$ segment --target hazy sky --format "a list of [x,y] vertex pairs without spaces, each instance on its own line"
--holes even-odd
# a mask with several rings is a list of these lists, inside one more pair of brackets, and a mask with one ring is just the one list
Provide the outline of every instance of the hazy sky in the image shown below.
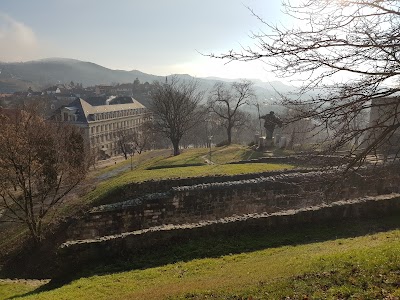
[[266,70],[266,66],[261,63],[232,63],[225,65],[223,61],[203,57],[197,51],[204,53],[220,53],[232,49],[239,49],[241,45],[250,45],[254,44],[249,37],[250,32],[264,28],[245,6],[251,7],[266,20],[276,23],[284,21],[279,0],[129,0],[0,0],[0,61],[22,61],[50,57],[65,57],[94,62],[112,69],[137,70],[158,75],[165,75],[173,73],[187,73],[197,77],[214,76],[230,78],[258,78],[264,80],[273,80],[274,76]]

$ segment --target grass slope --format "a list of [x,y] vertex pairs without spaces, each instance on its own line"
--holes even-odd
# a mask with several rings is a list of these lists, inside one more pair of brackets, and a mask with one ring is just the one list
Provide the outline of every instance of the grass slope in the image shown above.
[[80,278],[50,291],[38,291],[20,299],[351,299],[399,299],[400,295],[400,230],[391,228],[400,228],[400,221],[397,215],[387,219],[324,225],[317,228],[309,227],[297,228],[284,232],[255,233],[237,236],[217,236],[191,241],[183,245],[172,245],[122,263],[123,267],[132,271],[117,271],[121,266],[109,266],[91,270]]
[[171,178],[182,178],[206,176],[217,175],[232,175],[291,169],[295,166],[284,164],[263,164],[259,163],[230,165],[229,162],[258,157],[263,154],[240,145],[226,146],[213,148],[212,161],[217,164],[209,165],[205,165],[204,157],[208,157],[208,149],[204,148],[184,150],[179,156],[172,156],[160,155],[147,159],[141,160],[139,155],[135,159],[135,167],[133,171],[129,170],[109,180],[104,181],[97,185],[96,189],[92,191],[85,196],[84,201],[88,203],[95,203],[122,186],[134,182],[140,182],[148,180],[161,180]]
[[36,289],[36,287],[28,284],[22,283],[0,282],[0,299],[9,299],[13,297],[16,297],[20,295],[23,295]]

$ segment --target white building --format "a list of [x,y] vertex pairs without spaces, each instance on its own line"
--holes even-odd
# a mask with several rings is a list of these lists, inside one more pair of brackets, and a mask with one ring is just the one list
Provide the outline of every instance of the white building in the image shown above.
[[92,106],[83,99],[78,98],[67,106],[60,108],[53,117],[55,120],[69,123],[80,127],[84,137],[90,145],[90,148],[98,153],[100,157],[105,158],[120,154],[120,150],[118,146],[118,134],[123,130],[138,130],[139,126],[146,121],[150,120],[151,116],[147,108],[136,100],[132,98],[132,103],[109,105]]

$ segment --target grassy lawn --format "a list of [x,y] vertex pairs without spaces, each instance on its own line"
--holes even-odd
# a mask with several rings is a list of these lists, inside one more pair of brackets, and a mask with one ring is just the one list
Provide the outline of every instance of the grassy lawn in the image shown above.
[[203,156],[208,153],[208,149],[204,148],[197,148],[195,149],[187,149],[183,150],[181,154],[177,156],[170,156],[153,162],[149,168],[167,168],[169,167],[198,165],[204,165],[206,164]]
[[250,156],[254,151],[248,149],[248,147],[237,145],[230,145],[232,146],[227,146],[217,147],[212,149],[212,161],[215,163],[220,164],[224,164],[229,162],[242,160],[247,159],[247,156]]
[[351,221],[340,224],[315,227],[294,228],[284,233],[280,231],[233,236],[216,236],[191,241],[181,245],[172,245],[120,263],[127,271],[118,270],[121,266],[94,267],[80,278],[49,291],[40,291],[20,299],[351,299],[397,299],[400,295],[400,230],[391,228],[399,228],[400,222],[398,216],[386,219],[355,222]]
[[204,156],[208,156],[209,149],[204,148],[194,149],[185,149],[179,156],[173,156],[159,155],[152,157],[137,157],[136,166],[133,171],[127,171],[120,175],[108,180],[104,181],[97,185],[96,189],[87,194],[84,198],[84,202],[89,203],[96,202],[96,199],[100,199],[122,186],[134,182],[140,182],[148,180],[160,180],[172,178],[184,178],[205,176],[218,175],[232,175],[291,169],[295,167],[291,165],[281,164],[263,164],[259,163],[230,165],[229,162],[259,157],[263,154],[252,150],[247,147],[239,145],[226,146],[213,148],[212,161],[217,164],[211,165],[205,165]]
[[[180,155],[176,156],[165,157],[153,162],[149,168],[164,168],[168,167],[200,165],[206,165],[205,158],[209,159],[209,148],[198,148],[196,149],[184,149]],[[262,157],[264,153],[255,151],[250,149],[246,146],[233,144],[235,145],[216,147],[211,148],[211,154],[212,162],[216,164],[224,164],[236,161],[258,158]]]
[[[132,158],[132,163],[134,166],[142,164],[147,161],[150,160],[154,159],[155,156],[159,159],[157,160],[162,160],[166,158],[167,157],[166,153],[167,151],[163,149],[161,150],[157,150],[147,151],[140,154],[135,154]],[[88,178],[94,178],[103,174],[120,168],[131,164],[131,157],[129,156],[127,160],[119,160],[117,163],[109,165],[105,167],[100,166],[95,169],[91,169],[91,170],[88,175]]]
[[23,295],[31,291],[36,290],[37,286],[29,284],[23,283],[14,283],[0,282],[0,299],[8,299],[12,297],[16,297],[20,295]]

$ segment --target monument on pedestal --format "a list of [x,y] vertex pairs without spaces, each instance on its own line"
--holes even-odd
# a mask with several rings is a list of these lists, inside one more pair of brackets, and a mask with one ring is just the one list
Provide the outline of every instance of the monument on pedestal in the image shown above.
[[271,147],[274,145],[273,140],[273,133],[276,126],[281,127],[283,125],[281,120],[276,116],[275,115],[273,111],[270,111],[270,113],[260,117],[260,119],[264,119],[264,127],[266,131],[266,136],[265,147]]

